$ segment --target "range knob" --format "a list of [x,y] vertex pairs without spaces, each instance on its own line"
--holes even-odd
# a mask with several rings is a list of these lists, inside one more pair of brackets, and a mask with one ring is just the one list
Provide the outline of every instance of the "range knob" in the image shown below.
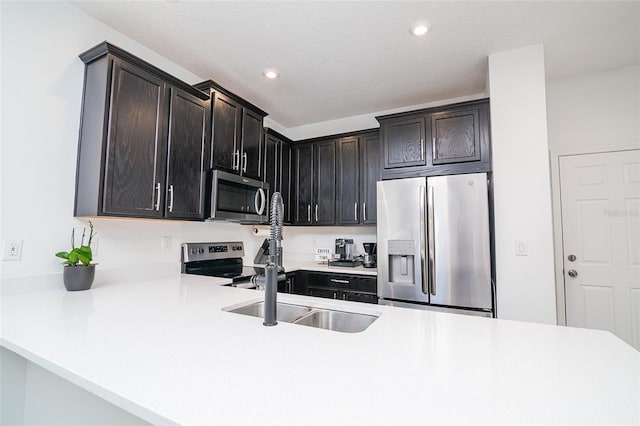
[[197,249],[196,248],[192,248],[191,250],[191,254],[195,254],[194,255],[197,253]]
[[203,254],[204,253],[204,249],[203,248],[199,248],[198,251],[199,254]]

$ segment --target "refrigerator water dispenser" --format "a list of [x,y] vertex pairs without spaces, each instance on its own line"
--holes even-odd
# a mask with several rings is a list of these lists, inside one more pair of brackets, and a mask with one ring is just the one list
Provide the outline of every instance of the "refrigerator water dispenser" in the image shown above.
[[388,282],[396,284],[402,284],[404,283],[412,285],[415,283],[414,265],[415,259],[415,249],[413,240],[388,240],[389,273]]

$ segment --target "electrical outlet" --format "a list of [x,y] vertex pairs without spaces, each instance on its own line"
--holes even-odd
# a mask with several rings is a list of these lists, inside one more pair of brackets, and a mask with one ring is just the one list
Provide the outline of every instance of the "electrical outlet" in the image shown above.
[[3,247],[4,247],[3,254],[3,260],[21,260],[22,248],[22,239],[16,239],[14,240],[9,240],[5,241]]
[[515,252],[516,256],[528,256],[529,252],[528,245],[528,241],[526,240],[516,240],[515,248]]

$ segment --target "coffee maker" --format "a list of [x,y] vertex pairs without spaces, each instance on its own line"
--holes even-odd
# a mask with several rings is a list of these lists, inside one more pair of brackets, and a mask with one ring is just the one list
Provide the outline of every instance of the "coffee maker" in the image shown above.
[[330,266],[353,267],[362,265],[362,261],[354,257],[354,244],[353,239],[339,238],[335,240],[335,259],[328,262]]
[[339,260],[353,260],[353,245],[354,247],[353,239],[339,238],[335,240],[335,253]]
[[368,268],[375,268],[377,265],[376,261],[377,243],[363,243],[363,245],[365,252],[363,264],[363,267]]

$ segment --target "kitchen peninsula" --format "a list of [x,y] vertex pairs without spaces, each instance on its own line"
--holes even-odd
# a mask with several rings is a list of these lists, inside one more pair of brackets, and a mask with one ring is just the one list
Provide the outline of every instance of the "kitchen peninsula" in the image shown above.
[[176,271],[165,276],[98,283],[89,291],[66,292],[61,285],[9,286],[3,281],[1,344],[5,349],[152,424],[519,424],[640,424],[640,353],[607,332],[449,314],[279,294],[279,302],[314,304],[335,309],[376,313],[380,317],[362,333],[343,333],[281,322],[275,327],[263,327],[261,319],[223,311],[225,307],[261,299],[262,292],[222,286],[227,280],[180,274]]

